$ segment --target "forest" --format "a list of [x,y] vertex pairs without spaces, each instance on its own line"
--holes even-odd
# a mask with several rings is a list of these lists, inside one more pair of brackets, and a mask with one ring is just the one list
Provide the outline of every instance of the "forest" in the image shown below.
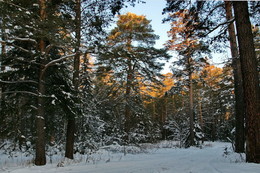
[[[107,145],[132,146],[139,146],[145,143],[155,143],[162,140],[178,142],[179,148],[200,147],[206,141],[221,141],[231,143],[235,152],[245,154],[247,162],[260,163],[260,90],[259,86],[260,38],[260,1],[206,1],[162,0],[166,5],[162,12],[166,16],[162,22],[169,25],[168,40],[161,49],[154,46],[159,37],[155,34],[150,20],[141,14],[120,12],[124,8],[146,2],[143,0],[37,0],[0,0],[0,150],[11,155],[18,150],[34,158],[34,165],[47,165],[50,149],[63,152],[65,158],[74,159],[75,154],[87,154]],[[213,64],[211,60],[214,53],[224,53],[228,49],[229,59],[222,65]],[[165,75],[162,71],[166,63],[171,63],[171,70]]]

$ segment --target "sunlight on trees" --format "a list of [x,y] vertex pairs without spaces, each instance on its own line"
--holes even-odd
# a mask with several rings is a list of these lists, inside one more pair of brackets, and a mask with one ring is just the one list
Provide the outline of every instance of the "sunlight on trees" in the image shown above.
[[[82,1],[58,1],[40,0],[36,2],[31,0],[1,0],[0,5],[0,127],[0,152],[3,148],[11,156],[13,152],[20,151],[34,158],[34,165],[46,165],[55,150],[72,160],[75,154],[91,154],[104,146],[138,146],[142,143],[151,143],[163,140],[175,140],[179,147],[202,146],[204,141],[212,141],[219,140],[232,143],[236,152],[245,153],[247,162],[260,163],[259,98],[259,29],[258,25],[259,3],[253,2],[195,1],[167,0],[163,13],[168,15],[164,21],[172,27],[168,32],[169,39],[161,49],[154,48],[155,42],[160,38],[154,32],[151,22],[146,16],[132,13],[121,14],[120,9],[143,1],[140,0],[114,0],[98,1],[94,0]],[[225,52],[231,46],[231,58],[220,66],[211,63],[212,54],[216,52]],[[161,72],[165,64],[171,57],[167,51],[175,52],[170,70],[166,75]]]

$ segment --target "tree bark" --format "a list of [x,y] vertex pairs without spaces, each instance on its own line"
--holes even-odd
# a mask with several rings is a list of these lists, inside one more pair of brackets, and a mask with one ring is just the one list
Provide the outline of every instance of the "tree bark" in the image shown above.
[[[228,26],[229,37],[231,50],[234,81],[235,101],[235,113],[236,123],[235,144],[235,152],[241,153],[245,152],[245,137],[244,122],[245,114],[244,95],[242,79],[241,64],[239,58],[236,35],[235,32],[234,23],[230,23]],[[233,18],[232,11],[232,2],[230,1],[225,1],[225,5],[226,15],[227,20],[231,20]]]
[[[6,44],[4,42],[6,40],[5,35],[5,26],[4,17],[2,17],[2,21],[1,30],[2,35],[1,40],[4,41],[1,44],[1,52],[0,67],[0,72],[4,71],[5,69],[5,68],[2,63],[4,62],[2,60],[3,58],[6,54]],[[2,95],[3,91],[4,93],[4,89],[2,85],[0,87],[0,110],[1,112],[2,104],[2,100],[3,102]]]
[[[130,106],[131,102],[130,98],[131,96],[131,92],[133,76],[133,66],[130,58],[128,56],[127,58],[127,64],[128,68],[127,71],[126,88],[125,99],[126,103],[125,108],[125,129],[126,135],[125,140],[129,140],[129,134],[131,127],[131,110]],[[132,42],[131,38],[127,38],[126,45],[128,51],[131,52],[131,46]]]
[[[39,165],[38,166],[47,164],[46,163],[45,144],[45,110],[44,105],[45,107],[45,101],[44,97],[45,93],[45,84],[44,67],[45,66],[41,65],[39,74],[38,89],[39,94],[38,99],[38,105],[37,114],[38,114],[35,121],[36,125],[36,136],[37,134],[36,141],[36,150],[35,165]],[[46,19],[46,0],[39,0],[40,14],[40,20],[42,21]],[[41,53],[41,57],[44,53],[45,49],[45,43],[42,37],[39,42],[39,49]],[[44,64],[44,58],[40,64]]]
[[257,69],[257,63],[255,50],[254,46],[253,37],[249,16],[248,9],[248,5],[247,1],[243,2],[244,1],[234,1],[233,3],[236,25],[238,39],[240,56],[242,75],[243,79],[244,97],[245,102],[246,122],[246,161],[249,162],[260,163],[260,109],[259,111],[260,106],[259,97],[260,99],[259,90],[259,81]]
[[127,74],[126,91],[125,96],[126,100],[124,101],[126,101],[125,110],[125,131],[127,135],[126,138],[126,139],[130,138],[128,136],[131,126],[131,110],[129,104],[130,106],[130,100],[131,88],[131,84],[133,79],[132,70],[132,66],[131,61],[132,60],[128,59],[128,69]]
[[44,80],[45,82],[44,75],[42,69],[40,69],[40,74],[38,88],[39,95],[38,98],[38,105],[37,114],[38,114],[35,121],[36,121],[36,132],[37,136],[36,141],[36,152],[35,165],[45,165],[46,163],[45,144],[45,110],[44,106],[45,104],[44,99],[45,91],[45,87]]
[[74,149],[75,132],[76,127],[75,124],[75,118],[74,116],[70,116],[68,119],[67,125],[67,129],[66,146],[65,157],[71,159],[73,159]]
[[[81,0],[76,0],[75,12],[76,14],[76,26],[75,30],[76,36],[76,41],[75,52],[76,54],[74,58],[74,65],[73,82],[75,90],[78,92],[79,84],[79,79],[80,59],[80,54],[81,34]],[[68,119],[67,126],[67,131],[66,146],[65,157],[70,158],[68,159],[73,159],[75,135],[76,130],[76,126],[75,115],[71,114],[70,114]]]
[[198,107],[199,111],[198,109],[199,115],[199,121],[202,131],[205,131],[202,129],[204,129],[203,125],[204,126],[203,120],[202,107],[202,106],[201,89],[200,91],[199,89],[198,94]]
[[193,106],[194,108],[193,99],[193,87],[192,74],[191,63],[191,59],[192,58],[188,57],[188,62],[189,78],[189,109],[190,125],[190,145],[193,146],[195,145],[195,141],[194,140],[195,136],[194,131],[194,110]]
[[[5,34],[5,23],[3,17],[2,19],[2,25],[1,30],[2,36],[1,40],[3,41],[1,44],[1,56],[5,56],[6,52],[6,44],[3,42],[6,41]],[[5,70],[5,68],[2,64],[2,57],[1,59],[1,63],[0,61],[1,65],[1,69],[0,70],[3,71]]]

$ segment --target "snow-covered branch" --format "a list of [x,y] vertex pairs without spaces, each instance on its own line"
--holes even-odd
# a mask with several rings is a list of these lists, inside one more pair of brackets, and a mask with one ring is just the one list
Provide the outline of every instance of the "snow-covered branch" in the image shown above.
[[68,58],[74,57],[76,53],[68,55],[67,55],[60,57],[62,58],[56,59],[55,60],[48,62],[50,63],[45,64],[43,70],[42,69],[42,73],[40,77],[41,80],[42,76],[45,72],[47,68],[51,66],[56,64],[57,63],[62,61]]
[[23,94],[28,94],[38,97],[39,95],[35,93],[27,91],[5,91],[7,92],[2,92],[1,95],[10,94],[20,93]]
[[10,84],[23,83],[31,83],[38,84],[38,82],[31,80],[15,81],[4,81],[0,79],[0,83]]
[[14,47],[20,49],[22,51],[29,53],[30,53],[32,52],[26,49],[21,47],[9,42],[3,41],[0,40],[1,45],[2,44],[6,44],[6,45]]
[[68,58],[74,57],[75,56],[75,52],[74,54],[67,55],[60,57],[62,58],[56,59],[51,61],[45,65],[43,70],[45,71],[49,66],[55,65],[55,64],[64,60]]
[[[29,10],[19,5],[13,3],[9,1],[5,1],[1,0],[0,1],[1,2],[8,4],[17,8],[17,10],[22,11],[22,10],[26,12],[28,14],[27,12],[29,12]],[[31,13],[32,13],[32,12],[31,11]]]
[[37,44],[37,41],[34,39],[29,38],[25,38],[15,37],[16,38],[12,38],[10,39],[21,41],[34,42],[32,43]]

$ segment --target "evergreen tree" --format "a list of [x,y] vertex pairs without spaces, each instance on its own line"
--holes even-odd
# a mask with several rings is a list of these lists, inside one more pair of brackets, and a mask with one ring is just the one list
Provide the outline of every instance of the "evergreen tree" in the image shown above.
[[[81,55],[85,54],[96,53],[100,46],[106,35],[105,28],[109,25],[113,18],[115,14],[119,13],[120,9],[129,2],[132,6],[136,1],[139,2],[139,0],[117,0],[99,1],[93,0],[85,1],[77,0],[69,5],[70,9],[72,12],[73,18],[75,18],[72,29],[75,33],[75,43],[73,46],[75,52],[74,63],[73,68],[74,66],[73,79],[74,89],[78,92],[77,96],[83,96],[79,88],[82,85],[88,85],[83,87],[86,89],[83,91],[89,93],[84,96],[91,96],[91,90],[89,90],[91,83],[88,77],[81,76],[80,72],[80,68],[88,68],[85,63],[82,67],[80,61]],[[73,159],[73,154],[74,136],[77,130],[76,127],[76,118],[73,114],[68,117],[67,133],[66,150],[65,157]],[[92,105],[94,100],[90,99],[88,105]],[[89,112],[83,112],[86,116]],[[81,99],[87,100],[87,98],[83,98]],[[80,102],[78,105],[82,105]],[[79,109],[83,109],[81,106]]]
[[100,54],[99,61],[105,68],[102,69],[110,69],[111,72],[116,81],[120,83],[120,88],[124,90],[125,93],[124,98],[124,114],[125,118],[124,129],[127,134],[127,138],[129,138],[129,133],[136,122],[141,122],[136,118],[144,116],[141,112],[143,112],[142,102],[141,100],[139,83],[149,84],[150,82],[158,83],[156,77],[160,76],[159,73],[162,67],[161,63],[157,62],[158,59],[167,58],[169,57],[164,49],[155,49],[153,46],[158,37],[154,34],[149,21],[143,16],[139,16],[132,13],[128,13],[120,16],[116,26],[109,34],[107,46],[107,51]]
[[[176,75],[177,77],[186,79],[186,84],[183,84],[188,87],[189,93],[189,107],[190,127],[190,131],[189,142],[191,146],[195,144],[194,141],[195,136],[194,131],[194,113],[193,82],[193,75],[195,70],[198,70],[199,66],[203,65],[205,63],[205,59],[198,55],[198,52],[207,51],[207,46],[205,46],[203,42],[198,42],[198,37],[195,32],[196,25],[198,24],[198,19],[196,13],[188,10],[181,10],[177,12],[172,14],[171,15],[171,29],[168,33],[171,39],[165,44],[170,50],[174,50],[178,52],[180,56],[178,57],[179,59],[175,62],[173,75]],[[197,54],[197,56],[194,55]]]
[[[48,108],[47,105],[49,98],[56,98],[54,93],[50,90],[48,90],[48,85],[52,81],[51,78],[55,75],[50,75],[49,70],[54,70],[51,67],[59,64],[71,56],[66,54],[69,52],[64,51],[65,45],[69,47],[67,33],[66,22],[64,16],[55,15],[58,13],[60,4],[55,4],[55,5],[45,1],[39,1],[39,4],[33,3],[29,1],[17,1],[15,2],[5,1],[0,4],[6,7],[2,14],[5,18],[10,18],[7,23],[8,32],[6,35],[6,39],[5,44],[9,46],[9,50],[3,58],[3,63],[8,69],[2,74],[1,78],[5,88],[2,94],[4,97],[5,105],[10,104],[10,101],[16,101],[21,100],[21,106],[14,107],[22,115],[37,115],[37,116],[29,118],[35,121],[35,127],[30,129],[36,129],[37,138],[34,138],[36,142],[36,156],[35,165],[43,165],[46,163],[45,148],[45,135],[46,133],[45,126],[46,119],[50,119],[47,113]],[[5,107],[5,109],[1,109],[1,114],[7,116],[10,107]],[[21,108],[24,105],[29,105],[26,109]],[[49,19],[54,23],[48,23]],[[34,131],[30,132],[34,136]],[[8,99],[8,97],[12,97],[13,99]]]

